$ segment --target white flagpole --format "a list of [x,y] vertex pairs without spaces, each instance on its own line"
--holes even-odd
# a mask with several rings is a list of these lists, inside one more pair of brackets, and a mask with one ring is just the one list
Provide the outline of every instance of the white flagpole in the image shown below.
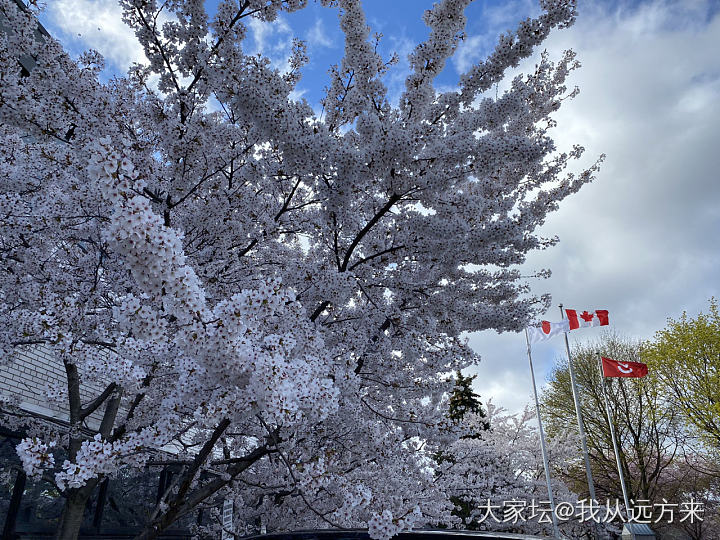
[[[606,408],[606,412],[610,429],[613,446],[614,451],[625,505],[628,516],[628,521],[630,524],[630,505],[623,473],[621,464],[616,436],[614,428],[614,423],[612,419],[611,410],[605,384],[601,353],[597,353],[600,366],[600,375],[602,387],[602,391],[604,396]],[[633,536],[634,539],[634,531],[631,531]]]
[[555,513],[555,507],[554,498],[551,485],[551,479],[549,469],[549,464],[545,438],[543,427],[541,419],[539,402],[533,365],[531,354],[531,348],[528,333],[526,327],[525,333],[530,371],[536,407],[536,412],[539,430],[541,445],[541,449],[544,465],[546,482],[548,491],[554,534],[556,538],[560,538],[560,535],[557,522],[557,517]]
[[[591,500],[591,504],[597,503],[587,447],[587,439],[584,427],[574,372],[569,346],[567,331],[564,334],[572,391],[581,441],[588,484],[589,493]],[[559,304],[563,321],[565,317],[562,304]]]

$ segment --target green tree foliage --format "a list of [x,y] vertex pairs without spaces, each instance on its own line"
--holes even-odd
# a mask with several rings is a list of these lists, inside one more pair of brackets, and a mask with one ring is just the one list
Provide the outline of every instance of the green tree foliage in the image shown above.
[[679,320],[668,319],[666,328],[656,333],[654,340],[646,344],[642,356],[676,405],[687,418],[689,422],[716,451],[720,450],[720,314],[717,301],[713,297],[710,301],[709,314],[701,313],[694,319],[683,313]]
[[[466,414],[471,413],[477,414],[484,419],[486,414],[482,406],[479,395],[475,393],[472,387],[472,383],[477,375],[469,376],[464,376],[458,371],[456,375],[455,386],[449,402],[449,417],[456,423],[462,421]],[[488,429],[489,425],[486,423],[484,429]]]
[[[681,447],[682,430],[679,425],[680,415],[666,401],[651,376],[640,379],[606,379],[606,385],[616,432],[621,449],[620,460],[631,498],[657,501],[674,489],[675,475],[671,473],[673,461]],[[607,498],[622,500],[622,496],[603,393],[597,352],[617,360],[626,361],[639,361],[641,344],[607,333],[596,342],[577,345],[572,352],[573,364],[585,425],[589,452],[597,496],[601,500]],[[544,411],[550,437],[558,437],[577,430],[576,418],[567,360],[560,361],[543,396]],[[564,479],[575,492],[587,495],[587,486],[578,442],[577,465],[562,472]]]

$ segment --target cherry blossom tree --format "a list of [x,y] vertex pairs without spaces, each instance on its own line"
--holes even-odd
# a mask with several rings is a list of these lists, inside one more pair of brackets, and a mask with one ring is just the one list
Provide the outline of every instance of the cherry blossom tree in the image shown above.
[[[452,509],[428,467],[429,455],[458,436],[446,417],[449,375],[478,361],[460,334],[485,329],[516,331],[548,306],[548,297],[533,295],[517,268],[529,252],[554,245],[556,238],[540,238],[536,229],[559,203],[592,179],[597,163],[577,176],[564,169],[584,152],[580,145],[559,153],[548,134],[554,111],[578,90],[567,90],[564,80],[579,65],[571,51],[554,63],[543,53],[533,72],[516,78],[497,96],[494,87],[554,29],[569,26],[575,18],[574,0],[542,0],[542,13],[502,36],[492,54],[461,76],[456,90],[438,93],[432,85],[461,40],[468,0],[442,0],[424,15],[430,36],[409,55],[411,71],[397,105],[391,102],[382,79],[392,63],[376,53],[359,0],[321,1],[337,10],[345,41],[343,61],[332,67],[321,118],[307,102],[290,97],[306,60],[304,44],[295,42],[285,73],[242,47],[249,20],[269,21],[304,7],[304,0],[222,0],[211,18],[200,0],[121,0],[125,21],[134,29],[149,61],[104,84],[98,78],[104,59],[91,50],[72,60],[55,39],[36,40],[36,15],[4,0],[0,4],[8,31],[0,36],[0,339],[4,361],[19,347],[45,347],[64,365],[67,383],[48,392],[68,410],[69,426],[49,425],[21,416],[11,402],[3,405],[4,417],[24,426],[29,436],[17,448],[27,474],[52,480],[67,498],[57,538],[75,538],[87,499],[100,481],[122,468],[142,467],[163,457],[183,467],[161,498],[139,538],[151,538],[213,497],[233,498],[239,515],[258,516],[282,526],[367,526],[380,539],[420,523],[441,521]],[[32,56],[36,67],[27,74],[17,61]]]
[[[540,439],[535,423],[535,413],[526,407],[521,413],[511,414],[489,401],[487,415],[470,414],[462,421],[462,428],[474,436],[460,438],[447,448],[436,470],[437,480],[451,497],[454,503],[466,511],[456,514],[462,517],[462,523],[448,521],[449,525],[476,530],[491,530],[553,536],[551,510],[540,450]],[[548,448],[553,469],[552,489],[556,502],[573,506],[574,511],[559,523],[564,534],[572,538],[592,538],[591,529],[592,522],[578,514],[578,497],[558,477],[558,473],[576,461],[575,440],[556,438]]]

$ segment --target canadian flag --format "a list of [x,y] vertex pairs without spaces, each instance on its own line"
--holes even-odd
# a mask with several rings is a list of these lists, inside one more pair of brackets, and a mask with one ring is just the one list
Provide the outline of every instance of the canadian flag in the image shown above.
[[576,310],[566,309],[567,319],[569,322],[569,329],[572,330],[584,327],[604,326],[609,324],[609,319],[608,310],[583,311],[582,313],[578,313]]
[[638,362],[622,362],[601,356],[602,363],[603,375],[605,377],[627,377],[638,378],[646,376],[648,373],[648,367],[646,364]]
[[565,320],[557,323],[545,321],[541,321],[540,327],[528,327],[527,329],[529,341],[531,344],[546,340],[558,334],[569,331],[569,320]]

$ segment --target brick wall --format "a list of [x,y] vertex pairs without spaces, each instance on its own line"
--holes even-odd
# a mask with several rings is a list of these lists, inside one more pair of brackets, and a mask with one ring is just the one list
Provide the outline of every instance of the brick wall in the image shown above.
[[[10,363],[0,364],[0,394],[9,398],[19,398],[21,406],[26,411],[40,415],[56,418],[64,421],[68,420],[68,407],[59,407],[49,401],[46,392],[47,383],[54,383],[63,387],[67,385],[64,365],[56,358],[50,348],[42,345],[17,347]],[[81,384],[81,398],[84,405],[102,393],[102,388],[95,386]],[[88,418],[88,426],[96,429],[99,425],[102,417],[103,407]]]

